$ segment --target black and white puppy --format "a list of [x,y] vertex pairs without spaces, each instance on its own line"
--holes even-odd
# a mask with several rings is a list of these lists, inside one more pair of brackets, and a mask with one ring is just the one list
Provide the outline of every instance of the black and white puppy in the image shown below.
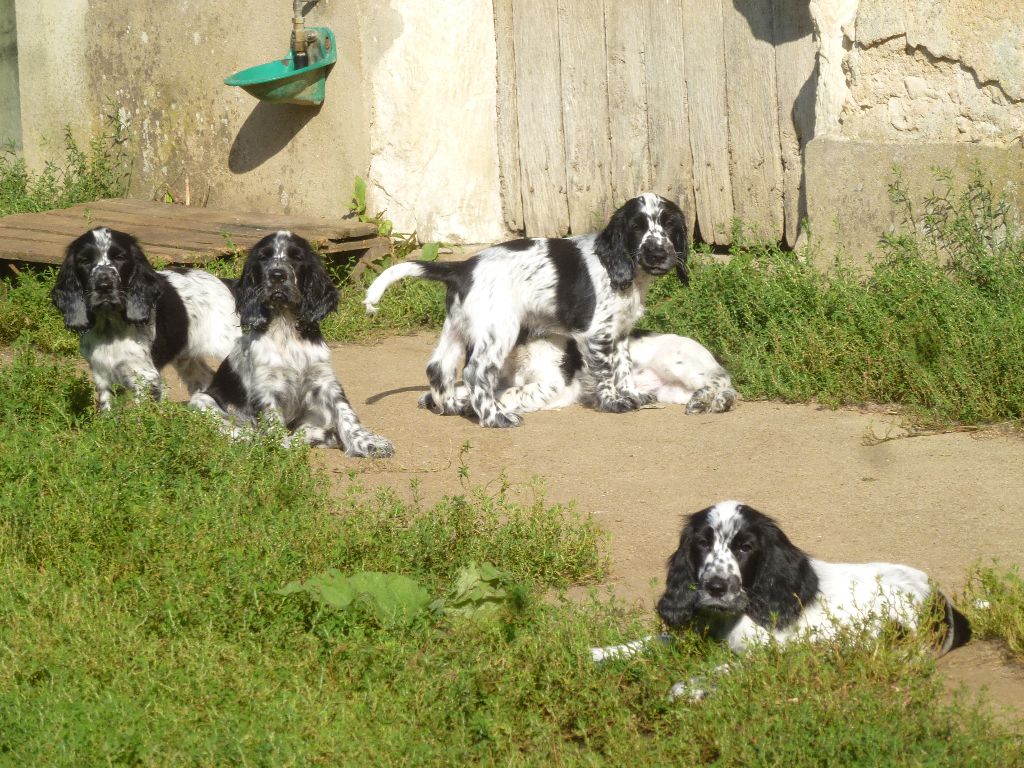
[[115,388],[127,388],[139,397],[148,393],[159,400],[162,392],[160,369],[172,363],[191,393],[210,383],[215,365],[219,365],[241,333],[233,296],[225,282],[202,270],[153,270],[134,236],[105,227],[97,227],[76,238],[68,247],[51,294],[52,302],[62,314],[67,328],[80,334],[80,350],[89,364],[101,410],[109,410]]
[[[639,392],[660,403],[686,405],[686,413],[718,413],[731,410],[737,397],[729,375],[708,349],[692,338],[634,330],[629,337],[629,351],[634,385]],[[583,366],[578,347],[572,338],[561,336],[550,336],[519,342],[506,360],[499,377],[497,399],[501,408],[507,412],[521,413],[562,408],[583,401]],[[468,393],[464,384],[458,384],[457,401],[468,402]]]
[[[925,573],[909,566],[883,562],[861,563],[831,563],[811,558],[793,544],[772,519],[749,506],[733,501],[725,501],[691,515],[683,530],[678,548],[669,560],[666,590],[656,606],[661,619],[670,627],[694,627],[727,644],[737,653],[771,640],[786,642],[795,638],[828,639],[849,626],[877,633],[889,620],[910,631],[917,628],[923,603],[932,596],[934,589]],[[967,642],[971,631],[966,619],[940,592],[947,629],[939,652],[944,653]]]
[[310,244],[300,236],[287,231],[279,231],[255,243],[249,253],[236,289],[238,310],[245,330],[221,365],[208,389],[192,396],[192,406],[219,413],[228,423],[236,417],[253,424],[262,413],[277,421],[312,445],[342,448],[348,456],[385,457],[393,455],[392,443],[364,428],[355,414],[331,365],[330,352],[320,330],[320,322],[337,308],[338,292]]
[[[669,628],[690,628],[728,645],[736,654],[772,641],[784,644],[797,639],[828,640],[849,629],[877,635],[888,622],[909,631],[918,629],[925,603],[935,594],[942,603],[944,632],[937,652],[940,656],[966,643],[971,635],[969,622],[942,593],[935,589],[924,572],[906,565],[883,562],[859,563],[832,563],[814,559],[792,544],[774,520],[751,507],[735,501],[724,501],[691,515],[684,526],[678,547],[669,560],[666,590],[656,605],[658,614]],[[591,648],[591,657],[596,661],[633,656],[654,642],[671,643],[672,635],[659,635],[616,646]],[[708,682],[703,676],[672,686],[669,699],[684,697],[696,700],[706,697]],[[715,673],[729,672],[728,663],[715,669]]]
[[[500,373],[518,340],[553,335],[569,336],[576,343],[582,362],[582,398],[602,411],[625,412],[653,401],[652,396],[639,391],[633,381],[629,350],[629,334],[644,310],[644,299],[653,280],[674,268],[681,282],[687,283],[688,238],[681,209],[667,199],[649,193],[630,200],[617,210],[601,233],[560,239],[547,238],[521,239],[493,246],[462,262],[411,261],[389,267],[370,285],[364,302],[369,312],[374,313],[387,287],[409,276],[445,282],[447,289],[447,314],[437,347],[426,369],[432,391],[420,403],[440,414],[464,414],[470,408],[485,427],[507,427],[521,424],[520,412],[504,408],[496,399]],[[458,370],[462,363],[469,408],[457,389]]]

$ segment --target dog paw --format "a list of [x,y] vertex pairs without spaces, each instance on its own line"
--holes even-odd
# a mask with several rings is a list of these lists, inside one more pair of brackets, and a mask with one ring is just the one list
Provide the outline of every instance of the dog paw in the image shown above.
[[394,455],[394,446],[386,437],[370,433],[354,439],[352,445],[345,451],[346,455],[362,458],[388,458]]
[[493,428],[508,428],[520,426],[523,422],[522,416],[518,414],[510,412],[502,412],[498,411],[487,417],[480,419],[480,425],[484,427]]
[[623,413],[637,410],[645,402],[642,401],[639,393],[633,394],[619,392],[615,396],[598,399],[596,404],[599,411],[611,413]]

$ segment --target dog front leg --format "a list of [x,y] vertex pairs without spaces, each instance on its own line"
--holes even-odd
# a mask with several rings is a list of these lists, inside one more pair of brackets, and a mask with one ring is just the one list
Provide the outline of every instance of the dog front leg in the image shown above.
[[[584,364],[584,401],[601,412],[621,413],[636,410],[642,403],[641,397],[633,397],[621,390],[617,384],[623,376],[616,370],[624,363],[616,353],[616,344],[610,336],[601,335],[593,337],[577,339]],[[628,352],[626,358],[628,366]]]
[[345,454],[354,457],[387,458],[394,454],[393,444],[385,437],[372,432],[363,426],[348,400],[339,382],[335,381],[321,391],[321,407],[326,411],[324,415],[330,417],[325,423],[334,423]]
[[621,398],[629,402],[636,402],[636,408],[656,401],[656,394],[643,392],[637,389],[633,377],[632,359],[629,348],[629,338],[626,336],[613,342],[612,349],[612,358],[613,380],[615,389]]

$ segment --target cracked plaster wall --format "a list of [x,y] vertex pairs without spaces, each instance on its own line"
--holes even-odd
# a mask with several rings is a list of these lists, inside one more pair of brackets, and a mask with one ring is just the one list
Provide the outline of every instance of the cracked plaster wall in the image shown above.
[[1024,17],[1019,0],[812,0],[810,6],[818,37],[819,77],[816,108],[817,134],[861,140],[891,141],[966,142],[1007,146],[1024,143]]

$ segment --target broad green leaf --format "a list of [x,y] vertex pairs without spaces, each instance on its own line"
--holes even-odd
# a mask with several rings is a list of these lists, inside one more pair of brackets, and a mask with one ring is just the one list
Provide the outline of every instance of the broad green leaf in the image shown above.
[[431,242],[424,244],[421,251],[420,260],[427,261],[434,261],[438,258],[439,250],[439,243],[435,242]]
[[402,574],[374,572],[360,572],[347,576],[336,569],[331,569],[302,582],[291,582],[276,593],[283,595],[301,593],[318,603],[340,610],[348,610],[357,604],[367,607],[382,626],[407,625],[430,607],[431,599],[427,591],[414,580]]
[[485,615],[492,613],[512,599],[508,587],[512,580],[510,575],[498,569],[489,562],[485,562],[479,565],[475,562],[471,563],[458,571],[452,595],[446,602],[445,609],[448,613],[462,616]]

